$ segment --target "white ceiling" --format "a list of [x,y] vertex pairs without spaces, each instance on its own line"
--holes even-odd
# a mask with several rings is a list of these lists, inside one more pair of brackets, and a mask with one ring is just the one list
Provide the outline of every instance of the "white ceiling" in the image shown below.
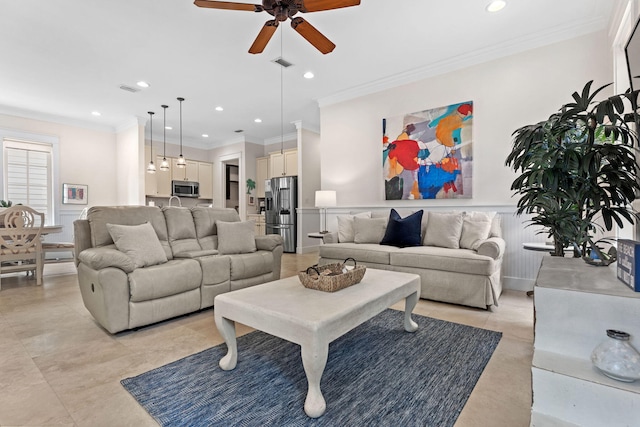
[[[246,52],[270,14],[197,8],[191,0],[0,0],[0,111],[36,117],[59,116],[61,121],[114,130],[136,116],[146,118],[148,111],[154,111],[154,140],[161,140],[162,104],[168,104],[167,123],[175,128],[167,133],[168,142],[178,140],[178,97],[183,97],[183,136],[185,145],[211,147],[240,138],[233,130],[242,129],[247,140],[259,142],[293,132],[297,120],[312,129],[319,127],[319,99],[326,103],[403,82],[606,28],[615,2],[608,0],[509,0],[506,8],[492,15],[484,10],[490,0],[362,0],[361,6],[301,15],[337,45],[333,53],[322,55],[284,22],[262,54],[252,55]],[[283,118],[281,122],[280,67],[270,61],[279,57],[282,44],[283,57],[295,65],[283,71]],[[148,81],[152,87],[133,94],[119,89],[120,84],[134,86],[138,80]],[[314,71],[315,79],[303,79],[305,71]],[[213,110],[218,105],[225,107],[223,113]],[[92,117],[91,111],[100,111],[101,117]]]

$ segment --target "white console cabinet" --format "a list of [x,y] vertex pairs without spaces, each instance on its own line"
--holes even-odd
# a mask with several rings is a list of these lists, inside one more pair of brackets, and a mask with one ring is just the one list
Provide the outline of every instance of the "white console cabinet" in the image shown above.
[[535,333],[532,372],[533,400],[531,426],[539,427],[556,426],[607,427],[640,425],[640,381],[625,383],[608,378],[593,367],[590,358],[592,350],[605,339],[607,329],[616,329],[631,333],[631,345],[640,350],[640,293],[636,293],[616,278],[616,263],[606,267],[589,266],[581,259],[544,256],[534,290],[535,308]]

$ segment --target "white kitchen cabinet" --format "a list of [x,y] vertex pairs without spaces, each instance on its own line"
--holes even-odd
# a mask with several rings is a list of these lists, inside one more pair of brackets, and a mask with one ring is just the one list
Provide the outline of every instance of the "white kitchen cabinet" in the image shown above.
[[213,199],[213,164],[204,162],[198,162],[198,176],[197,180],[199,183],[199,191],[201,199]]
[[265,181],[270,178],[269,171],[269,157],[256,158],[256,198],[265,198]]
[[298,176],[298,164],[297,149],[292,150],[287,150],[282,153],[278,152],[270,154],[269,159],[269,173],[270,177],[293,176]]

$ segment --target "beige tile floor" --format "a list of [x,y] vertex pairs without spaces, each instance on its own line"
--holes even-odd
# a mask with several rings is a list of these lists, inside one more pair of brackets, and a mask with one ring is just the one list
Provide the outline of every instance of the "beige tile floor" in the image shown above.
[[[211,309],[129,332],[111,335],[98,326],[83,306],[73,263],[46,265],[43,286],[37,287],[34,280],[19,274],[12,277],[3,277],[0,295],[0,426],[155,426],[155,422],[120,385],[119,381],[223,342],[215,327]],[[500,307],[490,311],[420,300],[415,310],[418,314],[503,332],[503,338],[486,368],[459,418],[456,426],[501,426],[516,427],[529,425],[531,400],[531,377],[530,370],[533,348],[533,300],[521,292],[505,291],[500,300]],[[316,262],[317,254],[285,255],[283,261],[283,277],[292,275]],[[249,328],[238,327],[238,333],[247,333]]]

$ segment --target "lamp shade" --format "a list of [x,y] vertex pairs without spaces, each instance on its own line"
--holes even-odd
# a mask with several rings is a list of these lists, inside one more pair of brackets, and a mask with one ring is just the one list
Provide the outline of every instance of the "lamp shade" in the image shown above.
[[336,191],[328,190],[320,190],[315,192],[315,207],[331,207],[336,206]]

